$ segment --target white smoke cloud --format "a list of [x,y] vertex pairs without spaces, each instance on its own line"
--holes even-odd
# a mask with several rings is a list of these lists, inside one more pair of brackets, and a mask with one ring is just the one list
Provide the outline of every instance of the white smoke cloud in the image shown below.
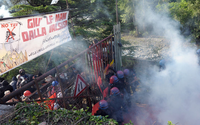
[[[141,27],[145,24],[146,25],[152,25],[154,30],[152,31],[157,34],[164,36],[170,43],[170,49],[168,50],[171,54],[170,60],[173,60],[166,64],[166,69],[160,72],[156,71],[155,68],[150,69],[152,74],[150,78],[144,75],[142,79],[141,78],[142,83],[148,83],[151,92],[150,93],[148,101],[149,105],[152,105],[157,112],[154,115],[161,124],[167,124],[167,121],[172,121],[174,124],[177,123],[180,125],[198,125],[200,122],[199,114],[200,112],[200,71],[198,63],[198,59],[196,55],[196,47],[185,47],[184,43],[188,42],[180,33],[179,26],[180,28],[180,23],[170,18],[169,14],[160,14],[156,12],[151,9],[150,5],[144,5],[148,2],[139,3],[136,9],[136,17],[138,25]],[[145,13],[140,14],[144,11]]]
[[0,7],[0,16],[3,15],[3,18],[11,17],[11,16],[8,10],[7,11],[5,5],[4,5]]

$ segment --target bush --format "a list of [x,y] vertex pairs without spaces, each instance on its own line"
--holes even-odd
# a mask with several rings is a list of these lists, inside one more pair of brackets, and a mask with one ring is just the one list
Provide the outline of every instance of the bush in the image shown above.
[[46,123],[51,125],[56,124],[66,124],[81,125],[86,124],[84,125],[89,125],[93,124],[98,125],[98,124],[107,125],[117,124],[117,122],[115,120],[106,118],[109,116],[104,117],[102,116],[95,116],[91,115],[91,113],[86,110],[80,109],[81,110],[76,110],[75,108],[72,110],[63,109],[63,108],[56,110],[51,110],[47,108],[48,107],[43,104],[39,105],[36,103],[26,104],[28,103],[18,103],[15,108],[15,109],[14,113],[11,114],[3,119],[0,120],[0,124],[9,125],[24,125],[31,124],[36,125],[42,122],[46,122]]

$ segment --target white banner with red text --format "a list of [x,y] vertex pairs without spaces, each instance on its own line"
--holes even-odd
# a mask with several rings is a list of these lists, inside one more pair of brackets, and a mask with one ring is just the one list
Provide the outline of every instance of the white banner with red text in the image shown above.
[[0,21],[0,75],[25,63],[37,57],[58,46],[71,40],[72,39],[69,32],[68,27],[68,16],[69,12],[67,11],[63,11],[63,12],[34,16],[18,18],[7,19],[3,20]]

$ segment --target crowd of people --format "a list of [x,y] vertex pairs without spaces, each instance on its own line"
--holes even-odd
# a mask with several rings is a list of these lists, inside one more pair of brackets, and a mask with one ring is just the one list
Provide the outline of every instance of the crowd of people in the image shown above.
[[123,113],[127,113],[128,112],[128,108],[131,108],[131,95],[133,95],[135,93],[136,89],[139,84],[139,82],[134,71],[133,70],[125,69],[123,70],[125,71],[116,71],[111,67],[109,67],[106,76],[107,82],[109,82],[109,83],[108,87],[105,88],[103,92],[103,100],[100,100],[99,103],[99,108],[94,115],[99,116],[107,116],[108,114],[109,118],[111,118],[115,119],[118,123],[119,125],[123,123]]
[[[6,96],[12,92],[22,87],[28,83],[33,80],[37,77],[43,74],[39,73],[37,74],[39,75],[35,75],[27,74],[24,69],[20,69],[18,75],[12,77],[12,81],[10,83],[6,80],[4,78],[0,78],[0,98],[4,98],[2,97]],[[36,87],[34,86],[32,86],[30,87],[25,91],[20,94],[22,100],[24,99],[27,94],[23,94],[28,92],[26,91],[29,91],[31,93],[35,91],[36,89]],[[11,102],[18,101],[20,100],[16,98],[18,97],[16,97],[6,102]]]
[[[2,98],[6,96],[12,92],[22,87],[33,80],[42,75],[39,71],[38,75],[31,75],[26,73],[24,69],[20,69],[19,72],[19,74],[13,77],[11,82],[9,83],[3,78],[0,77],[0,98]],[[57,77],[59,74],[61,82],[66,83],[66,82],[68,78],[67,73],[62,73],[58,74],[56,73],[54,78],[52,75],[47,76],[44,80],[39,82],[40,86],[47,84],[47,86],[43,87],[40,91],[42,94],[43,99],[50,98],[48,99],[55,98],[62,98],[63,96],[61,92],[61,89],[58,81],[58,77]],[[18,96],[14,97],[6,102],[7,103],[17,102],[21,100],[24,101],[31,101],[32,99],[36,100],[40,100],[40,98],[39,96],[35,85],[29,87]],[[49,101],[44,101],[47,106],[52,110],[58,109],[62,103],[60,100],[47,100]],[[71,75],[77,76],[75,75],[79,74],[78,70],[75,70],[74,66]],[[66,93],[66,91],[63,92]]]

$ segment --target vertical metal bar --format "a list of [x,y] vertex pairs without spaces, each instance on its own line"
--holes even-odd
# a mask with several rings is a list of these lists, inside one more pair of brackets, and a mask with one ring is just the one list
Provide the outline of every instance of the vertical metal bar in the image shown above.
[[112,60],[112,55],[111,57],[112,53],[112,49],[110,48],[112,48],[111,39],[112,38],[108,39],[109,43],[109,59],[111,64]]
[[58,81],[60,84],[59,83],[60,86],[63,98],[63,103],[65,110],[67,108],[65,103],[64,92],[63,88],[64,90],[63,85],[63,84],[60,78],[60,76],[58,68],[56,66],[56,68],[57,73]]
[[111,40],[111,57],[113,61],[113,46],[112,37],[110,38]]
[[99,76],[101,76],[101,69],[100,56],[101,56],[100,53],[100,45],[96,45],[98,46],[98,68],[99,72],[98,70]]
[[109,56],[108,51],[109,53],[109,46],[108,48],[109,44],[108,46],[108,40],[106,40],[106,51],[107,57],[106,61],[107,59],[107,64],[109,64]]
[[101,78],[101,69],[102,71],[101,64],[101,45],[102,44],[98,45],[98,58],[99,70],[99,75]]
[[99,73],[98,60],[98,46],[96,44],[95,49],[95,60],[96,68],[97,78],[98,80]]
[[95,53],[93,48],[92,51],[92,56],[93,66],[95,78],[95,81],[97,81],[96,78],[96,73],[95,60]]
[[99,73],[100,78],[101,76],[101,55],[100,50],[100,48],[101,50],[100,45],[98,45],[98,61]]
[[93,78],[93,74],[92,61],[91,53],[92,53],[90,48],[89,55],[89,60],[91,72],[92,83],[94,81]]
[[103,49],[102,45],[103,41],[100,45],[100,50],[101,56],[100,60],[101,66],[101,79],[103,75],[104,77],[103,72],[104,74],[104,70],[103,66],[104,68],[103,63]]
[[43,100],[43,98],[41,93],[40,90],[37,80],[38,79],[34,79],[35,84],[37,89],[38,94],[41,100],[42,102]]
[[[87,52],[86,55],[88,68],[88,72],[91,68],[90,67],[89,54],[88,53],[90,52]],[[92,77],[89,77],[90,83],[92,83]],[[92,74],[92,71],[91,72]]]

